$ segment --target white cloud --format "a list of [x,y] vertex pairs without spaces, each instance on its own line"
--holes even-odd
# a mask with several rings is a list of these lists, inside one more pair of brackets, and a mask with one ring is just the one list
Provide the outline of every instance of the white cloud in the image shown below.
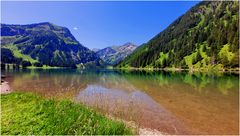
[[72,28],[75,30],[78,30],[78,28],[76,27]]

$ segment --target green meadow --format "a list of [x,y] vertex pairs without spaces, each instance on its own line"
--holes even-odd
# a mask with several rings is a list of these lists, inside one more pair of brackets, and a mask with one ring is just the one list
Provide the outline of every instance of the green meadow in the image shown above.
[[68,100],[62,100],[46,99],[31,93],[18,93],[14,92],[9,94],[1,94],[1,135],[51,135],[115,135],[126,135],[133,134],[133,131],[125,126],[124,123],[107,118],[91,109],[79,104],[74,103]]

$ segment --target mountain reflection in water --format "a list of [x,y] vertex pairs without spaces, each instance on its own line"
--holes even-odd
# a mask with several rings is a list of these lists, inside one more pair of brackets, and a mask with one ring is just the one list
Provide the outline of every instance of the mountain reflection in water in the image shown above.
[[101,112],[127,120],[135,121],[141,127],[147,127],[171,134],[238,134],[239,130],[238,126],[239,114],[238,116],[239,106],[239,87],[238,89],[239,79],[238,74],[210,73],[202,73],[198,72],[194,73],[183,72],[143,71],[128,71],[106,70],[82,70],[60,69],[44,70],[37,69],[33,70],[22,70],[16,71],[12,70],[2,71],[2,74],[7,75],[6,79],[14,90],[20,91],[35,92],[47,97],[70,99],[80,102],[95,108]]

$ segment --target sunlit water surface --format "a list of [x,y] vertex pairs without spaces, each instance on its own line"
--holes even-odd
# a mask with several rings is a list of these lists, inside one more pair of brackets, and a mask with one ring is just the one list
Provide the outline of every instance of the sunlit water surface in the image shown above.
[[238,86],[239,82],[239,75],[233,74],[216,74],[198,73],[176,72],[157,72],[135,71],[94,70],[83,70],[61,69],[44,70],[36,69],[34,70],[12,70],[2,71],[13,90],[32,92],[36,92],[46,97],[63,98],[67,98],[77,102],[83,103],[98,110],[100,112],[129,121],[133,121],[141,128],[148,128],[155,129],[162,132],[170,134],[239,134],[239,90]]

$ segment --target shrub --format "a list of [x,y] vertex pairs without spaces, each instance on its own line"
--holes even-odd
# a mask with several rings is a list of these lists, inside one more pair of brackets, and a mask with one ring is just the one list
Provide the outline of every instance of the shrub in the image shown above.
[[40,62],[35,62],[33,65],[36,67],[43,67],[43,64],[39,63]]
[[27,61],[23,60],[25,61],[22,61],[22,67],[24,68],[30,66],[32,66],[31,62]]

